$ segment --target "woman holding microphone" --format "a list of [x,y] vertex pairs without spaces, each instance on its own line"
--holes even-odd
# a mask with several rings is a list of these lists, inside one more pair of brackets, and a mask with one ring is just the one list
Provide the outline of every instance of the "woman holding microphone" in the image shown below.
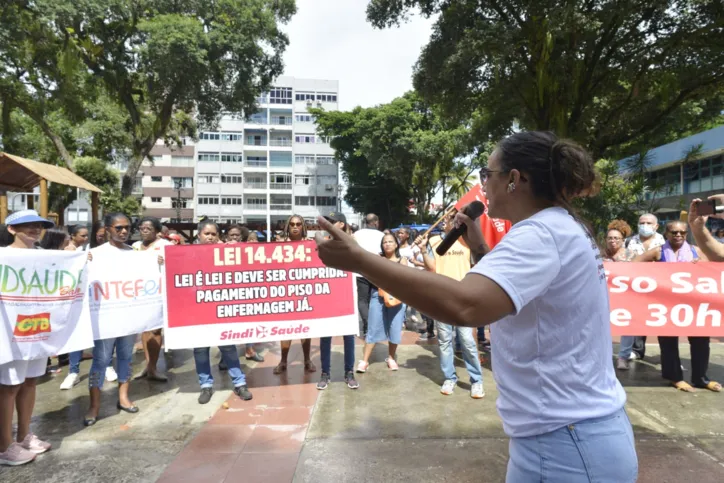
[[[569,205],[573,198],[591,193],[596,177],[592,158],[579,146],[547,132],[519,132],[501,142],[479,174],[489,202],[489,216],[510,220],[514,226],[501,242],[472,268],[462,281],[429,272],[410,270],[365,252],[351,238],[320,217],[319,224],[333,236],[331,240],[316,239],[320,258],[329,266],[361,274],[372,283],[437,320],[458,326],[473,327],[491,325],[493,371],[500,394],[496,404],[510,442],[507,482],[551,481],[624,483],[636,481],[638,468],[632,428],[624,408],[626,396],[611,367],[612,351],[607,283],[597,244]],[[478,223],[459,212],[454,223],[467,226],[466,243],[474,251],[484,243]]]

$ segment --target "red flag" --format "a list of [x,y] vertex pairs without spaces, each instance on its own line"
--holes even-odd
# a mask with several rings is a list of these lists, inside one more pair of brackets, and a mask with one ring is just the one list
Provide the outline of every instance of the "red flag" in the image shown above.
[[480,216],[479,220],[481,225],[481,229],[486,241],[491,249],[501,241],[503,237],[511,228],[511,224],[509,221],[488,217],[488,203],[481,184],[477,184],[455,204],[455,208],[459,210],[466,205],[474,201],[481,201],[485,206],[485,210],[484,214]]

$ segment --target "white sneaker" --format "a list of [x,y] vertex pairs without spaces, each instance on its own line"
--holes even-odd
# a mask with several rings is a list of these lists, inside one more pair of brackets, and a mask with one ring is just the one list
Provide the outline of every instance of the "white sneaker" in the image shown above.
[[34,433],[28,433],[24,439],[21,443],[21,446],[25,449],[35,454],[41,454],[51,449],[51,444],[47,442],[40,440]]
[[24,464],[34,460],[36,456],[36,454],[22,447],[20,443],[12,442],[5,452],[0,453],[0,465],[16,466]]
[[108,382],[112,382],[117,381],[118,377],[116,372],[113,367],[108,367],[106,368],[106,372],[105,377]]
[[441,390],[440,392],[445,395],[449,395],[453,394],[453,393],[456,383],[455,381],[449,379],[444,381],[443,385],[441,386]]
[[638,353],[632,351],[630,355],[629,356],[628,360],[632,361],[640,359]]
[[69,390],[71,389],[80,382],[79,374],[75,373],[69,373],[64,380],[60,386],[60,390]]
[[480,382],[472,384],[470,394],[472,399],[482,399],[485,395],[482,382]]

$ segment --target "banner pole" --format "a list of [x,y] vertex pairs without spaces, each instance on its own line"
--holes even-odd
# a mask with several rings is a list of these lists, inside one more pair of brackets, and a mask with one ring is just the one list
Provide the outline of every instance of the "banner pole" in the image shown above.
[[426,230],[422,236],[423,238],[425,237],[440,223],[454,210],[455,210],[455,206],[454,205],[449,209],[427,230]]

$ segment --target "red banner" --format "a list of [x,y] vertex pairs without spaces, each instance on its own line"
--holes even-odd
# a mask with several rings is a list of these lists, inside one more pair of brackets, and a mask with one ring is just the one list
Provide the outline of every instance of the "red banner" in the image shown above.
[[304,242],[169,246],[165,247],[165,272],[167,286],[166,311],[166,343],[168,348],[174,349],[266,341],[353,334],[358,331],[354,277],[350,273],[325,267],[317,255],[313,241]]
[[511,224],[509,221],[488,217],[488,203],[481,184],[477,184],[455,204],[455,208],[459,210],[466,205],[474,201],[481,201],[485,206],[485,212],[479,219],[482,231],[487,243],[491,249],[500,242],[505,234],[510,230]]
[[722,311],[724,307],[724,264],[708,262],[692,263],[634,263],[613,262],[604,264],[606,272],[610,297],[610,321],[613,335],[662,336],[703,336],[724,337],[724,328],[722,324]]

